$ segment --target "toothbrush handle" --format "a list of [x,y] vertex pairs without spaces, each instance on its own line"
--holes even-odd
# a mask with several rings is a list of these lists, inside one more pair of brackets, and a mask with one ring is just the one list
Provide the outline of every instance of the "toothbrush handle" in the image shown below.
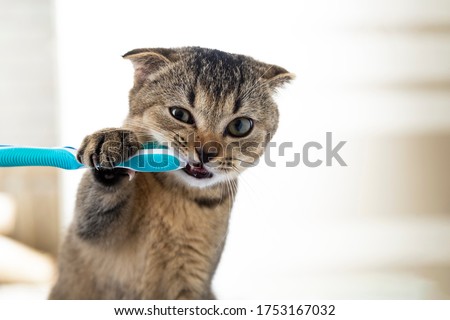
[[7,146],[0,146],[0,167],[36,166],[45,166],[56,167],[66,169],[79,169],[85,166],[77,161],[74,152],[75,150],[67,147],[63,148],[41,148],[29,147]]

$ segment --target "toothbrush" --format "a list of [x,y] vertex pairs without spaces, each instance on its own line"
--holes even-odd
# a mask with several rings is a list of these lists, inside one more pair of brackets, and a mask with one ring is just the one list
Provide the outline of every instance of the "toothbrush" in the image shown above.
[[[38,166],[43,166],[56,167],[69,170],[74,170],[88,167],[78,161],[76,157],[77,150],[72,147],[40,148],[36,147],[28,147],[8,145],[0,145],[0,167]],[[126,168],[134,171],[147,172],[155,172],[170,171],[180,169],[185,167],[176,156],[173,150],[151,142],[144,145],[144,149],[139,150],[137,153],[125,161],[116,165],[115,168]]]

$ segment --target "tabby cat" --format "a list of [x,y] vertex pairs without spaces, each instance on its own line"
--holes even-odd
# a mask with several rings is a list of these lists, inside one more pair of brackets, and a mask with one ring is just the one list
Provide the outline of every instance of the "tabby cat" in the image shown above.
[[[294,78],[282,67],[263,63],[246,56],[197,47],[172,48],[136,49],[125,54],[124,58],[131,60],[135,69],[134,85],[129,94],[129,113],[122,127],[104,129],[87,136],[78,151],[79,161],[92,168],[84,174],[79,187],[74,218],[60,252],[58,279],[50,294],[50,299],[214,299],[211,282],[224,246],[230,213],[236,192],[238,175],[247,167],[255,164],[277,128],[278,112],[272,96],[278,87]],[[170,172],[143,173],[112,167],[139,151],[145,141],[168,143],[187,164],[184,169]]]

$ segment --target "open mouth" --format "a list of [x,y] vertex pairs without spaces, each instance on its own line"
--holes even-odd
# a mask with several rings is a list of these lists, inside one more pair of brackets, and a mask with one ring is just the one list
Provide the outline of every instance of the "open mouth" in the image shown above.
[[214,175],[210,172],[205,168],[204,168],[203,164],[199,163],[199,164],[192,165],[188,163],[186,167],[183,170],[189,175],[195,178],[200,179],[210,178]]

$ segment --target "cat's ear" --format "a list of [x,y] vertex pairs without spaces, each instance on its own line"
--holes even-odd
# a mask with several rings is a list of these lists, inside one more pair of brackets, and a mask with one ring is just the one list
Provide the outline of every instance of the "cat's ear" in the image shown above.
[[176,61],[178,58],[178,52],[174,49],[157,48],[151,49],[143,48],[145,49],[135,49],[126,53],[122,57],[130,60],[133,64],[135,71],[135,85],[140,86],[147,79],[149,75],[156,72],[160,69],[169,64]]
[[276,65],[272,65],[264,64],[262,71],[261,80],[262,78],[273,91],[280,87],[294,79],[295,79],[295,74],[289,72],[285,69]]

